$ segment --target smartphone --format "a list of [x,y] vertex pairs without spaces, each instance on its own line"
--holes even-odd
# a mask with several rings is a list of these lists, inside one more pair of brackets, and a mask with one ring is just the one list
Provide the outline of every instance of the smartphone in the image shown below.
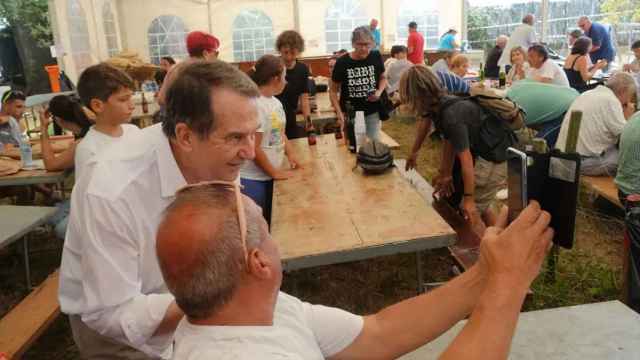
[[507,172],[508,194],[508,219],[510,223],[517,218],[520,213],[528,204],[527,183],[527,154],[510,146],[507,150]]

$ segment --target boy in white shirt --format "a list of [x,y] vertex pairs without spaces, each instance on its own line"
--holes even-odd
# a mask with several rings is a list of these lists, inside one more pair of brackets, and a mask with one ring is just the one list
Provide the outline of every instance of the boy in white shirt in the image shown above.
[[76,149],[74,158],[76,174],[76,178],[80,178],[87,163],[96,155],[112,144],[116,143],[140,130],[134,125],[128,124],[135,106],[132,100],[134,85],[132,80],[125,72],[105,63],[101,63],[88,68],[81,74],[78,84],[78,93],[84,105],[94,112],[96,116],[95,123],[87,133]]
[[568,79],[563,69],[549,58],[546,48],[541,45],[537,44],[532,46],[528,49],[528,59],[530,66],[526,73],[526,77],[533,80],[545,83],[551,83],[560,86],[570,87]]

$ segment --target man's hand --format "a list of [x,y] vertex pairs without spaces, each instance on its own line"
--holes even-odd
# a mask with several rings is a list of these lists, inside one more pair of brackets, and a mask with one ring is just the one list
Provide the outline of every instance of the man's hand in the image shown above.
[[376,91],[370,95],[369,96],[367,99],[367,101],[371,102],[375,102],[379,100],[382,92]]
[[450,197],[454,190],[452,176],[450,175],[439,174],[434,180],[434,194],[438,194],[440,196],[445,197]]
[[341,132],[344,131],[345,120],[344,115],[339,109],[336,113],[337,117],[337,123],[339,127]]
[[290,169],[294,170],[298,169],[302,169],[302,166],[294,156],[287,156],[290,168]]
[[463,201],[462,208],[464,215],[465,219],[473,226],[479,219],[479,215],[474,198],[471,196],[464,196]]
[[50,118],[50,114],[49,111],[46,111],[42,109],[39,110],[40,127],[42,131],[42,133],[46,132],[51,122]]
[[408,171],[413,169],[417,169],[417,159],[418,153],[416,152],[412,152],[406,161],[405,167],[405,171]]
[[606,67],[608,63],[606,60],[602,59],[599,59],[595,65],[595,68],[598,69],[602,69]]
[[548,212],[541,210],[537,201],[532,201],[506,229],[502,230],[507,222],[507,215],[506,206],[502,209],[497,222],[497,226],[488,228],[481,242],[479,264],[480,268],[486,272],[488,281],[499,281],[504,287],[509,286],[515,290],[526,291],[539,273],[546,254],[551,247],[551,241],[553,237],[553,231],[549,226],[551,218]]

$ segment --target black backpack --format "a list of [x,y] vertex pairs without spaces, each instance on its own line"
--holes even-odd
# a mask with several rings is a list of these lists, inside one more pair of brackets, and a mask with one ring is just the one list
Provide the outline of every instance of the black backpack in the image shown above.
[[358,149],[356,166],[360,166],[366,173],[377,174],[383,173],[388,169],[394,166],[393,161],[393,156],[388,146],[380,141],[374,140],[366,143]]

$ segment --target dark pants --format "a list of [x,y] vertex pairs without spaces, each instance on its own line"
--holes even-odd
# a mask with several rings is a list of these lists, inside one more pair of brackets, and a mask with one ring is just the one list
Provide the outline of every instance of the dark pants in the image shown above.
[[537,130],[536,138],[540,138],[545,139],[549,148],[550,149],[554,148],[557,141],[564,117],[565,114],[563,114],[555,119],[530,127]]
[[640,202],[632,202],[626,200],[627,195],[619,191],[619,197],[625,209],[626,238],[629,243],[624,245],[629,247],[628,272],[623,276],[627,277],[627,289],[629,305],[634,311],[640,313]]
[[285,133],[288,139],[294,139],[306,137],[305,131],[302,127],[297,124],[296,114],[298,110],[291,110],[285,109],[286,120],[286,124]]
[[269,180],[263,181],[257,180],[253,180],[241,178],[241,183],[243,187],[242,192],[253,200],[256,204],[262,208],[263,215],[268,224],[270,225],[271,217],[271,212],[273,192],[273,188],[274,180]]

